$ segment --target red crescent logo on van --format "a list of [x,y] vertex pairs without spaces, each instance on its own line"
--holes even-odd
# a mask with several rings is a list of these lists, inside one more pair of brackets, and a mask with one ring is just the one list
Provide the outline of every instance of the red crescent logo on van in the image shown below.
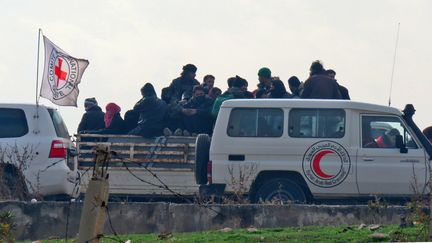
[[337,186],[345,180],[349,173],[351,165],[349,154],[342,145],[332,141],[324,140],[326,141],[321,141],[314,144],[308,148],[304,155],[302,164],[305,177],[312,183],[317,186],[327,188]]
[[335,175],[330,175],[323,172],[320,166],[321,159],[327,154],[331,154],[332,152],[334,155],[334,152],[330,150],[323,150],[316,154],[313,160],[312,167],[314,172],[320,177],[324,179],[328,179],[333,177]]

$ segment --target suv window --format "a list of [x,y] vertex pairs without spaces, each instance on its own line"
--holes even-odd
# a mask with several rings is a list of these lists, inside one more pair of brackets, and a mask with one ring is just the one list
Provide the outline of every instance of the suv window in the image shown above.
[[51,117],[57,136],[60,137],[69,139],[70,138],[69,135],[67,128],[62,118],[58,112],[56,110],[52,109],[48,109],[48,111]]
[[290,110],[289,115],[289,136],[299,138],[342,138],[345,133],[345,111],[342,109],[304,109],[296,108]]
[[26,118],[24,111],[20,109],[4,108],[0,108],[0,138],[8,138],[19,137],[23,136],[28,133],[28,126]]
[[281,137],[283,133],[283,110],[275,108],[234,108],[231,112],[229,120],[227,134],[231,137]]
[[419,148],[410,133],[402,122],[398,117],[388,116],[362,116],[362,148],[396,148],[396,135],[402,135],[407,148],[415,149]]

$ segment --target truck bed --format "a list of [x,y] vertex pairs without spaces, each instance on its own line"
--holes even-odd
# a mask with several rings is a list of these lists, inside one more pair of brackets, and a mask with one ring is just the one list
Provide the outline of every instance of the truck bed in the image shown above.
[[[198,193],[198,186],[195,182],[194,174],[195,144],[195,137],[180,137],[174,136],[166,137],[146,138],[130,135],[109,135],[81,134],[76,136],[76,140],[78,152],[78,168],[83,175],[81,183],[81,193],[85,193],[88,182],[91,177],[95,158],[95,146],[99,144],[104,144],[109,146],[111,150],[117,154],[112,156],[108,164],[108,168],[110,188],[110,195],[151,196],[172,196],[174,192],[186,196],[191,196]],[[172,191],[166,190],[165,185],[169,187]]]

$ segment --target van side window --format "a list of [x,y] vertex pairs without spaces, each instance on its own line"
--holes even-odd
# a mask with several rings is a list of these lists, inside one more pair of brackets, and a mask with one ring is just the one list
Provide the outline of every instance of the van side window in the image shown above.
[[361,129],[362,139],[362,148],[396,148],[396,135],[402,135],[407,148],[415,149],[419,148],[410,133],[402,122],[398,117],[388,116],[362,116],[362,125]]
[[289,125],[288,123],[290,137],[305,138],[342,138],[345,133],[345,111],[342,109],[291,109],[289,113]]
[[233,137],[281,137],[283,133],[283,110],[274,108],[234,108],[231,112],[228,125],[227,132],[228,136]]
[[19,137],[23,136],[28,133],[28,126],[26,118],[24,111],[20,109],[4,108],[0,108],[0,138],[8,138]]

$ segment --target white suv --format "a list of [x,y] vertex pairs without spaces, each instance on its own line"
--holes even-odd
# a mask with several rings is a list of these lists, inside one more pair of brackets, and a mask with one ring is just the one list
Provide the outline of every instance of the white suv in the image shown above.
[[432,147],[411,118],[415,111],[412,105],[408,105],[403,111],[390,107],[371,104],[339,100],[266,99],[248,100],[238,99],[224,102],[219,112],[211,140],[206,134],[200,134],[196,139],[196,181],[205,188],[227,193],[247,193],[252,202],[277,199],[306,202],[314,199],[347,198],[358,198],[376,195],[387,197],[406,197],[414,194],[413,184],[420,193],[425,192],[426,184],[429,179],[429,165],[432,154]]
[[23,172],[27,181],[28,188],[30,192],[42,197],[61,196],[76,197],[79,195],[80,180],[80,175],[77,169],[77,160],[75,154],[75,147],[71,140],[67,129],[58,111],[52,108],[46,107],[41,105],[37,106],[33,104],[0,104],[0,158],[2,163],[11,163],[20,168]]

